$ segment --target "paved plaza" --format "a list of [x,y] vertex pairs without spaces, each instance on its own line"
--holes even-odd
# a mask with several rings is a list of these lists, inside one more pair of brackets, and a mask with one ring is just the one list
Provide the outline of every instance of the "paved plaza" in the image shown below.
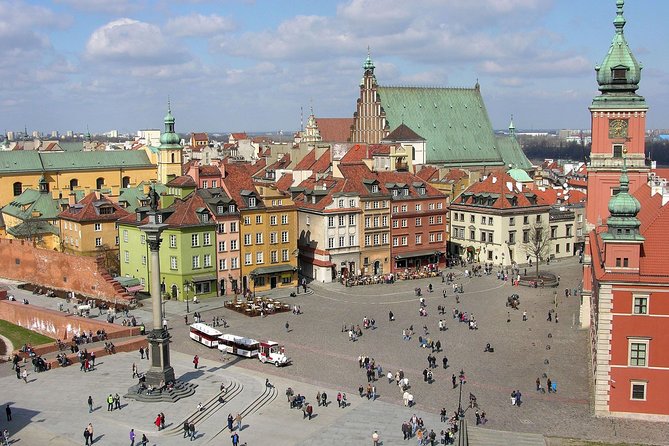
[[[8,363],[2,370],[3,403],[11,402],[16,414],[9,430],[27,444],[81,444],[83,428],[92,420],[100,444],[124,444],[129,428],[148,433],[150,444],[170,445],[185,441],[179,433],[157,433],[151,424],[157,412],[164,412],[172,429],[192,414],[198,402],[208,401],[217,394],[221,382],[244,389],[198,426],[201,444],[231,444],[224,422],[229,413],[248,411],[240,438],[250,444],[303,445],[355,445],[371,443],[371,433],[378,428],[384,445],[408,444],[402,440],[401,423],[415,413],[424,418],[427,428],[438,432],[445,427],[439,421],[439,410],[444,406],[450,414],[458,407],[458,389],[452,389],[451,376],[464,369],[467,379],[462,392],[465,406],[472,392],[490,421],[482,428],[475,428],[473,411],[467,412],[472,444],[543,444],[541,436],[592,439],[614,442],[669,444],[669,426],[659,423],[592,418],[589,405],[588,332],[578,328],[579,297],[564,298],[564,287],[577,288],[580,283],[580,266],[574,258],[544,267],[562,277],[558,289],[514,287],[493,275],[466,279],[461,268],[452,269],[464,289],[458,305],[451,287],[439,278],[346,288],[338,284],[311,284],[311,292],[284,301],[301,307],[303,315],[288,313],[252,318],[223,309],[223,297],[190,306],[201,313],[207,323],[215,316],[224,316],[230,325],[226,332],[283,343],[294,364],[280,369],[249,359],[227,356],[190,340],[184,318],[187,309],[182,301],[165,303],[172,338],[173,365],[179,377],[199,385],[195,396],[179,402],[148,404],[124,400],[124,410],[108,413],[103,403],[108,393],[124,393],[131,384],[131,362],[141,363],[137,354],[127,353],[101,358],[98,370],[84,375],[75,366],[30,376],[28,385],[15,379]],[[387,372],[402,369],[409,380],[417,406],[405,409],[398,387],[384,379],[377,381],[378,400],[372,402],[357,396],[358,385],[367,385],[367,378],[358,365],[358,355],[368,355]],[[315,407],[316,418],[302,421],[302,413],[288,408],[284,392],[288,385],[314,403],[317,390],[326,390],[332,402],[339,390],[347,393],[351,406],[345,409]],[[439,367],[434,370],[435,383],[424,383],[422,374],[430,349],[419,348],[418,339],[426,325],[432,339],[441,341],[443,352],[435,353]],[[364,330],[357,342],[350,342],[341,325],[361,325],[364,316],[375,319],[377,329]],[[479,330],[471,330],[451,317],[453,308],[475,314]],[[557,395],[535,392],[535,380],[539,377],[545,387],[544,374],[557,384]],[[420,286],[427,303],[428,317],[419,316],[419,302],[413,290]],[[30,304],[57,307],[59,300],[29,295]],[[520,294],[520,308],[516,311],[504,306],[511,293]],[[132,312],[140,320],[150,323],[150,306]],[[545,320],[557,296],[559,322]],[[85,400],[90,393],[101,408],[89,415]],[[510,393],[520,389],[523,403],[520,407],[511,406]],[[412,325],[415,333],[411,341],[402,340],[402,330]],[[190,359],[198,353],[204,367],[194,372]],[[276,385],[276,396],[266,394],[265,377]],[[515,440],[499,431],[527,433]],[[446,320],[447,331],[438,331],[438,319]],[[494,353],[483,353],[487,342],[494,346]],[[441,368],[443,355],[448,357],[449,369]],[[446,314],[438,315],[437,305],[446,306]],[[395,322],[388,321],[389,310],[395,314]],[[288,297],[285,289],[274,296]],[[435,292],[426,293],[431,282]],[[525,310],[529,320],[521,320]]]

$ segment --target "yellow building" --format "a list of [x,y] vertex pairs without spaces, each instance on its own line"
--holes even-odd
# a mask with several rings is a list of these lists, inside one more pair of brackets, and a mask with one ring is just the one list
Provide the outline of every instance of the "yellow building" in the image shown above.
[[234,199],[240,209],[240,229],[241,285],[242,291],[264,291],[277,288],[287,288],[296,287],[298,283],[297,216],[297,211],[292,199],[282,194],[273,186],[261,186],[255,187],[245,164],[226,164],[223,185],[228,195]]
[[168,103],[168,112],[164,119],[165,128],[165,132],[161,135],[160,140],[161,144],[158,148],[158,181],[163,184],[167,184],[172,180],[182,175],[182,155],[183,147],[180,143],[180,137],[175,131],[175,121]]
[[6,205],[28,189],[39,189],[40,178],[45,178],[47,191],[55,198],[67,197],[71,192],[77,192],[84,196],[96,190],[112,196],[118,196],[122,188],[139,185],[142,181],[148,182],[156,179],[156,165],[151,162],[145,151],[141,150],[125,151],[49,152],[29,151],[0,151],[0,206]]
[[63,251],[69,253],[90,256],[102,255],[111,257],[118,256],[118,247],[119,243],[117,225],[118,219],[128,216],[128,212],[98,192],[92,192],[77,203],[73,203],[59,215],[59,225]]

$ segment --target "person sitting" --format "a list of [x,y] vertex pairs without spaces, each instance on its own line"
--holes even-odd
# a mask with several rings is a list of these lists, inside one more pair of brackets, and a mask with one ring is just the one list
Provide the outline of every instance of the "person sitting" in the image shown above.
[[494,352],[494,348],[493,347],[492,348],[490,343],[487,343],[485,348],[484,351],[485,352]]

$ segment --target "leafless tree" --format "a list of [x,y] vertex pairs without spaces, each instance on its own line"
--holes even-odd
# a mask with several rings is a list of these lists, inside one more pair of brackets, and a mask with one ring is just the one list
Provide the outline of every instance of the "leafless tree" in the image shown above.
[[539,276],[539,268],[540,260],[548,258],[550,254],[550,248],[551,242],[549,229],[545,226],[540,224],[535,224],[530,227],[527,242],[522,243],[522,246],[528,256],[534,259],[535,263],[535,272],[537,279]]

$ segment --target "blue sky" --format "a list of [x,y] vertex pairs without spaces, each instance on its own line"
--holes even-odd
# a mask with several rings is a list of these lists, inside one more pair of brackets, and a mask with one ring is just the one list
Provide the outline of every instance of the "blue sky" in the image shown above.
[[[380,85],[473,86],[478,78],[494,128],[505,128],[512,113],[518,129],[587,128],[590,124],[587,107],[598,92],[593,67],[604,59],[614,32],[615,0],[206,0],[0,0],[0,130],[66,130],[102,132],[114,129],[125,131],[161,127],[169,95],[178,131],[227,131],[296,130],[300,124],[300,108],[325,117],[350,117],[354,111],[363,64],[369,45]],[[649,128],[669,128],[669,29],[662,20],[669,15],[669,1],[626,0],[625,11],[627,40],[644,67],[640,91],[651,107],[648,117]]]

